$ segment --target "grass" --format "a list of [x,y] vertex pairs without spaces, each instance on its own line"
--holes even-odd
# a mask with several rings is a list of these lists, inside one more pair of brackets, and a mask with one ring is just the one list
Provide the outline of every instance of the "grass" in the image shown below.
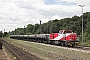
[[89,46],[90,46],[90,41],[89,40],[86,42],[84,42],[84,45]]
[[17,46],[23,49],[24,49],[30,53],[39,57],[45,60],[62,60],[60,59],[65,60],[65,59],[72,60],[76,60],[80,59],[81,60],[81,59],[85,60],[89,60],[90,59],[89,55],[90,57],[90,53],[84,53],[80,51],[79,52],[72,50],[67,49],[69,48],[66,49],[53,47],[53,45],[51,46],[42,45],[40,44],[31,42],[19,40],[9,39],[7,39],[7,43],[8,42]]
[[9,59],[10,60],[15,60],[14,57],[13,55],[12,57],[12,55],[5,47],[4,45],[3,48],[5,52]]
[[[90,46],[90,40],[89,40],[85,42],[84,40],[83,44],[85,46]],[[79,45],[82,45],[82,41],[80,41]]]

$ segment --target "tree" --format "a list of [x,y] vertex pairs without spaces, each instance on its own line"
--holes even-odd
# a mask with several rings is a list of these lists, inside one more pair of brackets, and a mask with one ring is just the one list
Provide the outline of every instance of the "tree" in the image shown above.
[[85,35],[83,36],[85,36],[85,40],[90,40],[90,21],[88,22],[87,23],[85,31]]
[[2,31],[0,31],[0,37],[4,36],[3,35]]
[[31,24],[28,24],[26,28],[26,33],[28,33],[32,34],[33,32],[33,27],[35,27]]
[[34,35],[37,31],[40,25],[39,24],[35,24],[33,28],[33,33]]

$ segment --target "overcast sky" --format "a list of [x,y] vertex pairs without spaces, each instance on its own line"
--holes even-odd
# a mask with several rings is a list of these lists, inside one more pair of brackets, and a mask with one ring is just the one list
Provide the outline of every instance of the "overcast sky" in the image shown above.
[[4,31],[5,28],[5,31],[8,31],[6,32],[14,30],[16,28],[24,27],[26,25],[30,24],[34,24],[39,23],[40,19],[42,22],[43,23],[50,21],[48,20],[61,19],[74,16],[75,15],[79,16],[83,13],[80,11],[82,11],[81,7],[78,5],[81,4],[86,6],[82,9],[84,9],[84,13],[86,12],[90,12],[90,0],[0,0],[0,31]]

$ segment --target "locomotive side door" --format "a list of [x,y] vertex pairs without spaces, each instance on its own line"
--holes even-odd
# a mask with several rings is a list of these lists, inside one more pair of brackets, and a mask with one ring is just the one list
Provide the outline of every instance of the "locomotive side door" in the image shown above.
[[64,35],[63,33],[65,32],[62,30],[60,30],[59,33],[59,40],[62,40]]

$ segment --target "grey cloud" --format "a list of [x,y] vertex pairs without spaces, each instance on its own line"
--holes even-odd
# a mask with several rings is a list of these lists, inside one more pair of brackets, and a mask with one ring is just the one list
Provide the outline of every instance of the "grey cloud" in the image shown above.
[[[75,15],[80,15],[81,13],[81,8],[78,6],[77,5],[69,6],[59,4],[49,5],[44,4],[44,0],[0,0],[0,26],[4,26],[0,28],[3,29],[3,27],[5,27],[7,31],[14,29],[18,27],[23,27],[23,26],[31,23],[32,24],[39,23],[40,18],[41,19],[43,23],[47,22],[48,20],[52,18],[54,20],[56,18],[60,19],[62,18],[71,17]],[[84,11],[89,11],[90,9],[88,5],[88,8],[85,6],[87,9],[83,11],[86,12]],[[77,3],[80,0],[75,0],[74,4],[75,3]],[[73,2],[72,0],[68,0],[69,2]],[[1,24],[3,23],[6,25]],[[66,2],[68,1],[66,0],[65,0]],[[82,2],[85,3],[87,2]]]

